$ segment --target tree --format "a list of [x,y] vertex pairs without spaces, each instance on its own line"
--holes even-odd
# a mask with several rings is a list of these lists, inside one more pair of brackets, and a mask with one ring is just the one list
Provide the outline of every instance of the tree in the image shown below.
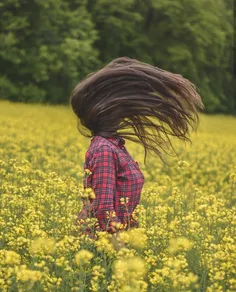
[[232,36],[233,30],[231,0],[174,0],[130,0],[126,1],[110,0],[90,0],[88,3],[96,28],[99,32],[100,38],[94,43],[99,51],[101,61],[105,63],[118,56],[127,55],[155,65],[161,68],[183,75],[197,85],[206,107],[206,112],[233,112],[232,73]]
[[236,114],[236,103],[234,79],[235,50],[234,37],[233,0],[123,0],[4,0],[0,5],[0,96],[11,100],[36,101],[55,103],[67,102],[71,91],[77,82],[90,72],[99,68],[118,56],[129,56],[154,65],[169,71],[180,74],[189,79],[197,86],[202,97],[208,113],[222,112]]
[[0,32],[0,79],[1,97],[7,97],[11,100],[31,101],[62,102],[67,102],[71,91],[74,86],[82,77],[93,69],[98,65],[97,57],[98,53],[93,47],[93,43],[97,37],[97,33],[92,23],[90,15],[86,9],[86,1],[82,0],[73,0],[69,1],[63,0],[5,0],[0,6]]

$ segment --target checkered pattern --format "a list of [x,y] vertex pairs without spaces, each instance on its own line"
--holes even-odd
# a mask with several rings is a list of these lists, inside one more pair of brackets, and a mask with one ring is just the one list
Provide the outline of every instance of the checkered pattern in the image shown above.
[[[93,188],[96,198],[85,202],[82,210],[79,215],[79,219],[84,219],[88,217],[94,217],[98,219],[98,223],[97,230],[105,230],[111,233],[117,232],[116,224],[114,222],[120,223],[123,228],[127,229],[130,227],[138,227],[138,222],[132,216],[135,207],[139,204],[141,191],[144,183],[144,176],[139,168],[138,163],[134,161],[125,148],[125,143],[124,139],[119,137],[113,138],[104,138],[100,136],[95,136],[92,140],[85,157],[84,169],[88,169],[93,173],[89,175],[85,175],[84,182],[85,188]],[[122,200],[126,202],[122,204]]]

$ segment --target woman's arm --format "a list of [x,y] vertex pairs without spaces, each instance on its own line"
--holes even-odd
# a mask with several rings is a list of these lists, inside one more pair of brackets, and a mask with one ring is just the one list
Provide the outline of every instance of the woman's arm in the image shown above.
[[116,191],[116,163],[114,155],[111,148],[107,145],[102,145],[96,152],[92,161],[91,166],[91,186],[94,192],[96,197],[91,204],[91,208],[95,216],[98,220],[99,226],[102,230],[106,230],[112,233],[116,231],[116,223],[121,223],[116,215],[114,208],[114,199]]

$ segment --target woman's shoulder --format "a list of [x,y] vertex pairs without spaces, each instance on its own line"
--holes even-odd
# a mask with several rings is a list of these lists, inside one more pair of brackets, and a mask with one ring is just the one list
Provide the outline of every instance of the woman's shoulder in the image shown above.
[[107,138],[100,136],[94,136],[91,141],[90,147],[95,148],[93,149],[98,149],[104,146],[108,146],[108,147],[112,148],[112,144],[111,143]]
[[111,142],[107,139],[101,136],[94,136],[91,141],[90,146],[87,152],[89,155],[93,155],[98,152],[100,152],[98,151],[105,148],[108,151],[114,152],[114,148]]

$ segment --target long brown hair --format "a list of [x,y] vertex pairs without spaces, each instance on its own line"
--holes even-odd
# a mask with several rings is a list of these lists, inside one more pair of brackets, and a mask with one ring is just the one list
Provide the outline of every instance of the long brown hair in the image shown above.
[[190,127],[196,131],[199,121],[197,107],[205,109],[200,96],[197,92],[195,85],[181,75],[172,73],[128,57],[122,57],[113,60],[103,68],[96,72],[90,74],[76,86],[72,93],[70,101],[73,109],[78,118],[78,128],[81,133],[88,137],[99,135],[105,137],[121,136],[132,141],[140,143],[144,146],[146,160],[147,151],[151,150],[162,158],[162,149],[165,153],[165,148],[170,146],[175,151],[169,138],[168,135],[176,137],[182,140],[192,142],[188,137]]

